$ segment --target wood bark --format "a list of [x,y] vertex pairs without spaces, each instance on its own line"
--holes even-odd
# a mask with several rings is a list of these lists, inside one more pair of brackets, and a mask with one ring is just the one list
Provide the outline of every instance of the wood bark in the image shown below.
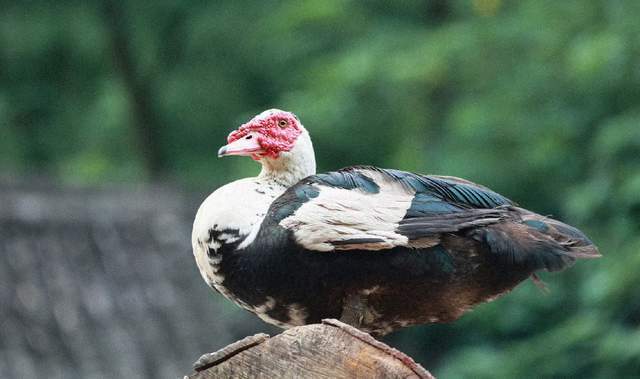
[[271,338],[265,334],[258,334],[239,341],[206,356],[207,365],[202,366],[203,360],[195,363],[201,366],[186,379],[237,378],[328,378],[336,379],[345,378],[419,378],[430,379],[434,378],[431,374],[405,354],[340,321],[329,319],[317,324],[293,328]]

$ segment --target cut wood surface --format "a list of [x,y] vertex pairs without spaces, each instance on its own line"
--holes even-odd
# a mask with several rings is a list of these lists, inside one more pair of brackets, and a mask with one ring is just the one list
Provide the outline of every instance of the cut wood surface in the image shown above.
[[271,338],[264,334],[259,334],[245,338],[218,351],[205,356],[196,363],[198,371],[184,378],[195,379],[229,378],[434,378],[431,374],[405,354],[375,339],[367,334],[336,320],[328,319],[322,323],[293,328]]

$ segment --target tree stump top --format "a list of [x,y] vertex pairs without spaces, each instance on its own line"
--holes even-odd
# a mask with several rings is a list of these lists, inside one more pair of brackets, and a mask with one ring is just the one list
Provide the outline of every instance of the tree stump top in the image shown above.
[[229,377],[236,378],[417,378],[433,379],[431,374],[405,354],[375,339],[367,334],[336,320],[328,319],[322,323],[293,328],[271,338],[265,334],[259,334],[243,339],[209,355],[206,360],[210,363],[185,379],[204,379]]

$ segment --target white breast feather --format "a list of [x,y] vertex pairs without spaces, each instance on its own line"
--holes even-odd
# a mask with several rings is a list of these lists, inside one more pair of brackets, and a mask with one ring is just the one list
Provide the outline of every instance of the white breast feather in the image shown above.
[[255,225],[259,225],[272,201],[284,191],[285,189],[272,184],[268,186],[254,178],[247,178],[230,183],[218,189],[206,198],[200,207],[195,218],[192,233],[192,246],[195,259],[201,274],[205,280],[215,283],[221,283],[224,278],[217,271],[216,265],[220,263],[218,257],[211,257],[207,254],[209,247],[215,252],[221,247],[221,243],[231,243],[237,241],[233,235],[223,233],[218,237],[222,240],[208,242],[210,230],[215,229],[221,231],[231,229],[237,229],[240,237],[248,236]]
[[[373,179],[380,186],[380,191],[374,194],[355,189],[346,189],[322,186],[317,186],[319,190],[319,195],[305,203],[292,215],[281,221],[280,225],[293,231],[296,241],[308,249],[319,251],[343,250],[357,248],[372,250],[379,250],[392,248],[396,246],[405,246],[409,243],[407,237],[395,232],[398,226],[398,222],[404,217],[411,204],[414,194],[399,184],[389,180],[377,172],[365,171],[366,175]],[[334,246],[331,242],[368,238],[382,239],[382,242],[350,244]]]

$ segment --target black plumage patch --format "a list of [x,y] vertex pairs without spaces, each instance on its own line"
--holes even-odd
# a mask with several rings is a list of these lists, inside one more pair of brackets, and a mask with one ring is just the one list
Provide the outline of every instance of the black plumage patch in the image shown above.
[[352,166],[333,172],[311,176],[307,180],[311,183],[346,189],[358,189],[368,193],[378,193],[380,189],[378,184],[366,173],[370,172],[380,174],[391,182],[398,183],[408,191],[415,194],[412,205],[408,212],[410,216],[418,214],[431,213],[443,213],[455,211],[464,208],[493,208],[504,205],[516,205],[515,203],[503,196],[485,187],[459,178],[417,174],[409,172],[391,169],[385,169],[369,166]]
[[340,240],[334,241],[332,241],[328,242],[335,246],[351,245],[372,244],[385,242],[385,240],[381,238],[354,238],[350,239]]
[[[239,234],[239,229],[235,228],[227,228],[219,230],[215,229],[216,225],[213,228],[209,229],[209,236],[206,242],[210,245],[207,248],[207,254],[210,258],[216,255],[224,255],[235,250],[242,241],[245,238]],[[216,250],[210,246],[212,242],[216,242],[220,245]],[[234,241],[230,243],[229,238]]]
[[447,202],[432,194],[426,193],[416,193],[412,201],[410,208],[408,209],[405,217],[410,218],[423,216],[433,214],[439,214],[457,212],[461,210],[461,207]]
[[268,222],[273,222],[277,224],[285,218],[291,215],[305,203],[311,199],[317,197],[319,194],[319,190],[313,186],[311,181],[307,180],[303,180],[287,190],[287,191],[273,202],[270,207],[268,213],[270,217],[265,220]]
[[350,190],[354,189],[358,189],[371,194],[379,193],[380,188],[375,182],[375,181],[362,172],[347,168],[338,171],[320,174],[310,177],[310,180],[315,183],[328,186]]
[[500,209],[470,209],[460,210],[454,213],[440,214],[434,214],[417,217],[403,219],[398,225],[397,232],[408,237],[411,240],[432,236],[444,233],[452,233],[471,228],[489,225],[496,223],[504,219],[508,211],[507,207]]
[[464,207],[481,208],[492,208],[503,205],[515,205],[509,199],[486,188],[468,181],[452,177],[446,177],[426,175],[421,175],[408,172],[390,169],[375,169],[396,181],[410,188],[418,194],[429,195],[453,204]]
[[546,236],[542,233],[532,232],[527,225],[514,223],[503,223],[475,229],[470,233],[474,238],[486,244],[497,259],[499,264],[514,267],[522,267],[534,271],[540,270],[559,271],[573,264],[576,258],[569,247],[554,239]]
[[209,236],[207,240],[209,243],[215,240],[218,241],[222,240],[221,236],[223,235],[227,235],[237,239],[240,235],[239,233],[239,229],[235,228],[227,228],[220,230],[216,230],[217,225],[213,228],[209,229]]

